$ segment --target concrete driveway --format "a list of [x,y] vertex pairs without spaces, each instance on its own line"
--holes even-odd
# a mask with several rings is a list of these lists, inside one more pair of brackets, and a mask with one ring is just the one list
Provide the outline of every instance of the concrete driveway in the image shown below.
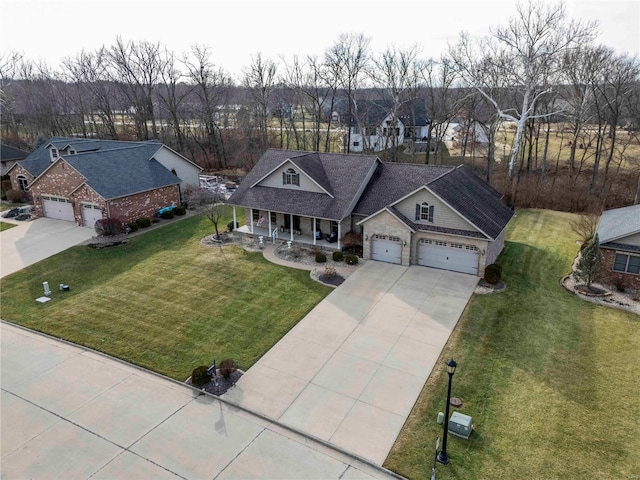
[[478,277],[418,266],[404,267],[369,260],[320,303],[250,369],[224,398],[354,453],[379,465],[383,463],[477,284]]
[[0,402],[0,438],[2,479],[45,478],[84,479],[202,479],[265,478],[389,479],[398,477],[385,470],[361,461],[341,451],[206,395],[200,395],[189,387],[88,350],[0,322],[1,389]]
[[40,218],[29,222],[6,222],[15,224],[17,226],[4,231],[0,234],[0,278],[20,270],[26,267],[92,238],[96,234],[93,229],[78,226],[73,222],[44,218]]

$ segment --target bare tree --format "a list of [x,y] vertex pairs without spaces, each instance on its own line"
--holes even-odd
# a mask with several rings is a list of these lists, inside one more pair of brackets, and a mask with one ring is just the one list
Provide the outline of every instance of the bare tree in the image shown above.
[[268,117],[269,100],[275,86],[277,67],[274,61],[267,59],[263,59],[262,54],[258,53],[252,60],[251,65],[244,71],[244,84],[249,90],[254,103],[253,108],[253,112],[257,121],[260,133],[261,147],[265,151],[268,147]]
[[349,153],[351,144],[351,131],[350,127],[353,119],[353,112],[356,110],[354,93],[358,88],[361,79],[369,60],[370,40],[361,33],[357,34],[349,33],[347,34],[341,34],[338,39],[325,54],[325,62],[329,67],[331,71],[338,73],[339,85],[346,90],[347,98],[347,110],[346,115],[347,127],[346,152]]
[[[564,3],[552,4],[530,0],[528,4],[518,3],[516,16],[510,20],[507,26],[498,27],[492,31],[492,37],[482,40],[478,50],[474,50],[468,35],[462,34],[458,45],[450,51],[467,82],[483,94],[494,107],[501,118],[517,124],[514,143],[508,168],[509,176],[513,176],[527,121],[532,118],[539,118],[556,113],[552,112],[539,115],[534,114],[536,104],[541,97],[549,93],[562,65],[561,61],[565,53],[592,40],[595,23],[587,24],[568,19]],[[482,81],[485,68],[501,68],[502,73],[518,91],[521,105],[516,109],[511,105],[500,104],[486,92]]]

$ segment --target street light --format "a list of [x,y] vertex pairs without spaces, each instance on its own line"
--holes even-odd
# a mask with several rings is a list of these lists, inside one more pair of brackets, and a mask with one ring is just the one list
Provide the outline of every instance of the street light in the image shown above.
[[451,393],[452,378],[456,370],[457,364],[452,358],[447,364],[447,370],[449,377],[447,399],[445,416],[444,427],[444,434],[443,447],[437,457],[438,462],[445,465],[449,463],[449,458],[446,451],[447,445],[448,426],[449,416],[449,412]]

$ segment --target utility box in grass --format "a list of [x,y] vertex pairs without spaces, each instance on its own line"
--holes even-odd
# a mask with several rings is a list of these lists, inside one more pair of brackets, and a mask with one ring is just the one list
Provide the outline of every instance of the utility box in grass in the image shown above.
[[448,424],[448,431],[452,434],[460,437],[466,439],[468,439],[471,434],[473,426],[472,425],[472,417],[462,414],[458,412],[454,412],[451,417]]

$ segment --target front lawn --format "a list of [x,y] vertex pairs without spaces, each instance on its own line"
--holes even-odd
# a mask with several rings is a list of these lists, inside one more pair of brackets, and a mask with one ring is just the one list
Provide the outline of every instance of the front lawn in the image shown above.
[[0,222],[0,232],[7,230],[16,226],[17,225],[1,221]]
[[[98,250],[82,246],[75,247],[3,279],[1,283],[1,315],[3,319],[101,351],[180,380],[187,379],[194,367],[227,358],[233,358],[241,369],[247,369],[256,361],[331,290],[311,280],[308,273],[270,264],[258,253],[249,253],[236,246],[217,248],[200,246],[200,239],[213,232],[213,225],[203,215],[185,219],[133,238],[126,245]],[[33,301],[43,293],[42,284],[46,279],[53,289],[52,301],[42,305]],[[61,283],[70,285],[70,292],[60,292],[56,287]]]
[[411,479],[430,479],[436,435],[442,435],[442,427],[436,423],[437,412],[444,411],[448,378],[444,362],[453,356],[459,365],[453,379],[452,395],[464,400],[460,412],[472,416],[475,430],[468,441],[449,435],[448,451],[452,464],[438,467],[437,479],[519,479],[638,478],[640,470],[640,317],[634,314],[587,303],[565,292],[559,284],[560,277],[569,271],[577,250],[576,239],[567,226],[572,214],[535,210],[520,211],[510,226],[506,248],[499,260],[508,289],[505,293],[474,297],[439,360],[439,367],[430,378],[385,463],[385,467]]

